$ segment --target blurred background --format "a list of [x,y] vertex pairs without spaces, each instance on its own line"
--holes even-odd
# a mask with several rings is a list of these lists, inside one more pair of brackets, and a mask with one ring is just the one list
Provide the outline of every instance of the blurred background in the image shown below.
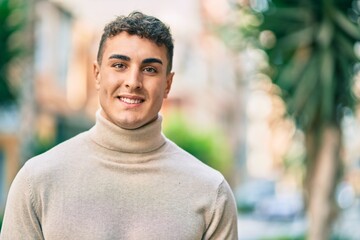
[[165,101],[162,111],[165,134],[183,148],[224,174],[235,194],[239,213],[239,240],[302,239],[320,240],[335,239],[360,239],[360,149],[358,99],[360,92],[359,65],[360,49],[360,1],[352,0],[271,0],[184,0],[178,1],[146,0],[0,0],[0,225],[9,187],[18,170],[28,159],[89,128],[94,124],[95,113],[99,106],[92,73],[92,64],[95,59],[101,32],[105,24],[119,15],[126,15],[136,9],[155,16],[170,25],[175,41],[174,64],[175,77],[169,99]]

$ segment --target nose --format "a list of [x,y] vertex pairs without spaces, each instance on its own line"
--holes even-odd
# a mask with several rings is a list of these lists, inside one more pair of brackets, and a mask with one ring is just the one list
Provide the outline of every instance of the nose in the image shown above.
[[142,83],[141,74],[138,70],[134,69],[135,70],[130,71],[125,81],[125,87],[130,90],[134,90],[141,89],[142,87]]

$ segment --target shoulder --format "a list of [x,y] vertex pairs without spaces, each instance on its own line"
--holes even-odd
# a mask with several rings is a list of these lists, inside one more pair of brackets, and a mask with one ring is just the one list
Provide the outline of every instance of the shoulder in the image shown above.
[[184,175],[187,177],[195,179],[198,183],[203,182],[207,184],[211,184],[212,186],[217,188],[221,183],[225,180],[223,175],[217,170],[207,165],[200,160],[184,150],[178,146],[173,142],[171,140],[167,139],[166,153],[171,162],[175,165],[177,174]]
[[87,131],[79,134],[65,141],[60,143],[47,151],[30,159],[29,161],[36,161],[47,160],[50,158],[62,158],[74,154],[81,149],[86,146],[85,142],[87,138],[88,134],[88,132]]
[[54,175],[59,171],[63,172],[71,166],[71,162],[75,162],[78,157],[81,156],[81,153],[85,152],[87,147],[86,140],[86,136],[87,132],[83,132],[55,146],[49,150],[30,159],[24,164],[23,168],[26,168],[30,176],[28,177],[49,177],[50,175]]
[[197,202],[201,207],[203,209],[207,228],[205,239],[210,239],[210,236],[217,236],[213,239],[236,239],[237,233],[237,210],[234,196],[231,188],[222,174],[218,171],[208,166],[196,158],[179,147],[168,139],[166,149],[168,156],[172,165],[170,169],[171,174],[175,176],[177,181],[183,183],[186,188],[186,193],[189,198]]

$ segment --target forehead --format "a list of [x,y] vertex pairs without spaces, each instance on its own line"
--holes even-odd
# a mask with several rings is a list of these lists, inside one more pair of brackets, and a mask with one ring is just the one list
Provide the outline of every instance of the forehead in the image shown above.
[[109,58],[113,54],[121,54],[126,55],[132,58],[133,57],[145,58],[154,57],[159,58],[166,62],[167,58],[167,48],[163,45],[160,46],[150,40],[146,38],[142,38],[136,35],[131,35],[126,32],[122,32],[114,36],[107,39],[104,44],[103,56],[103,60]]

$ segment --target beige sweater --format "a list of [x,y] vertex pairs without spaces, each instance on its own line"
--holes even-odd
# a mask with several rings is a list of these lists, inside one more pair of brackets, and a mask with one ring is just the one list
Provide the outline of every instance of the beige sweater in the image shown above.
[[101,116],[98,111],[96,125],[88,131],[81,134],[28,161],[16,176],[9,193],[0,240],[46,239],[51,240],[92,240],[135,239],[148,240],[237,239],[237,215],[235,203],[231,190],[221,174],[207,166],[178,147],[161,133],[161,117],[156,121],[136,130],[125,130],[117,127]]

